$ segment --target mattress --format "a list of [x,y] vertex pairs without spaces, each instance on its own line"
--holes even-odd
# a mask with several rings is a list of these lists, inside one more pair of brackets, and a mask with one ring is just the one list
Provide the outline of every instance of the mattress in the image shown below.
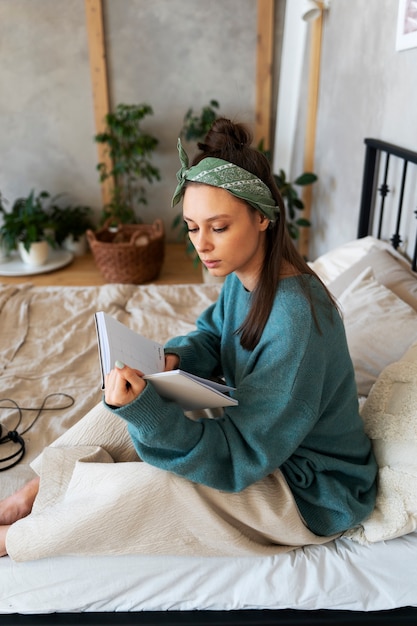
[[413,533],[390,541],[364,546],[342,538],[324,546],[311,546],[273,557],[213,558],[150,556],[91,557],[63,557],[16,564],[7,557],[0,560],[0,613],[41,613],[87,611],[101,612],[120,611],[275,609],[291,608],[305,610],[323,609],[361,611],[378,611],[404,606],[417,606],[417,534]]

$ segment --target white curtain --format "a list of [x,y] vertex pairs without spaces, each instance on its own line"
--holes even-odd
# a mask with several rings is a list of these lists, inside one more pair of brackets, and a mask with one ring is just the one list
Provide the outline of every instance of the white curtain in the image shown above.
[[280,77],[278,89],[277,115],[275,133],[273,167],[275,172],[283,169],[291,179],[291,166],[301,85],[302,67],[304,58],[307,35],[307,23],[302,18],[305,0],[286,0],[283,42],[281,60]]

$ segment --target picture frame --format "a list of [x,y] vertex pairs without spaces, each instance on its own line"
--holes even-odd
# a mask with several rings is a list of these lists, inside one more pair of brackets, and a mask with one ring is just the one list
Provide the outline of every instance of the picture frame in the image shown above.
[[417,46],[417,0],[399,0],[396,37],[396,51],[399,51],[412,48]]

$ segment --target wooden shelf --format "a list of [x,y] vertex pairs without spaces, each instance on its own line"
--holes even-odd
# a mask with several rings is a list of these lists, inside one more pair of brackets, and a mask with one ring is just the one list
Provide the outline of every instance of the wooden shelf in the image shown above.
[[[7,284],[19,284],[28,282],[40,286],[94,286],[106,284],[96,265],[91,252],[79,257],[75,257],[71,263],[62,269],[42,274],[16,277],[0,276],[0,283]],[[186,253],[184,245],[180,243],[167,243],[165,251],[165,259],[159,278],[152,283],[159,284],[196,284],[202,282],[201,266],[194,267],[192,260]]]

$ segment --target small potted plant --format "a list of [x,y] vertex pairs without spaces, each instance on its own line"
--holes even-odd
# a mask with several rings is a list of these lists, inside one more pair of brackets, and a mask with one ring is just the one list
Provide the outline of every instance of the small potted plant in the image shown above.
[[0,228],[0,237],[7,252],[18,249],[22,259],[26,263],[33,265],[41,265],[46,262],[49,251],[49,246],[56,247],[53,232],[53,222],[48,210],[50,194],[43,190],[37,196],[33,189],[28,196],[16,199],[9,213],[1,205],[0,210],[3,215],[3,222]]
[[87,250],[87,244],[86,231],[92,228],[93,224],[91,218],[91,208],[84,205],[72,205],[68,204],[63,206],[55,201],[52,205],[50,211],[51,219],[54,225],[55,239],[58,245],[78,256],[84,254]]
[[138,212],[139,206],[147,203],[146,191],[143,182],[151,183],[160,179],[159,169],[152,164],[151,158],[158,144],[158,140],[142,129],[141,122],[148,115],[153,113],[152,108],[146,104],[133,105],[119,104],[114,113],[110,113],[105,117],[106,127],[105,132],[95,135],[95,141],[104,144],[110,158],[111,168],[104,161],[97,165],[101,182],[111,178],[114,184],[111,202],[104,207],[102,217],[103,227],[97,231],[87,230],[87,237],[99,270],[107,281],[138,284],[152,280],[157,277],[161,269],[164,257],[165,234],[162,219],[157,219],[151,224],[140,223]]

